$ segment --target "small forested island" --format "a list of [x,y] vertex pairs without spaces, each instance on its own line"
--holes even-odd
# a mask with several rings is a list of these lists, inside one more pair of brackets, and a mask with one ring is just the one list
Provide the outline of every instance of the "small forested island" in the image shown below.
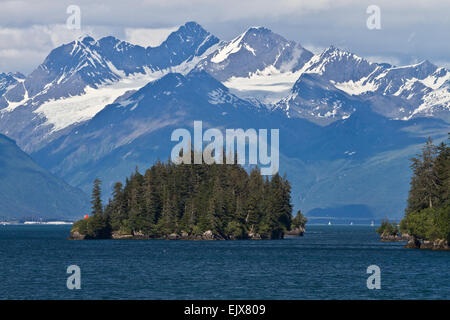
[[169,161],[167,163],[157,162],[142,175],[136,170],[126,181],[124,186],[119,181],[114,185],[112,197],[104,208],[101,199],[101,180],[95,179],[92,195],[92,215],[73,224],[70,239],[150,239],[221,240],[244,239],[281,239],[286,235],[301,236],[305,230],[306,219],[300,211],[293,218],[290,191],[290,183],[286,178],[276,174],[269,179],[262,176],[256,167],[249,173],[237,164],[175,164]]
[[401,224],[391,223],[387,220],[383,221],[381,225],[377,230],[381,237],[381,241],[408,241],[406,247],[411,248],[431,249],[440,250],[450,250],[449,244],[450,240],[450,148],[448,143],[442,143],[438,146],[433,145],[432,140],[429,138],[422,150],[422,153],[411,159],[412,162],[411,167],[413,172],[405,216],[399,223]]

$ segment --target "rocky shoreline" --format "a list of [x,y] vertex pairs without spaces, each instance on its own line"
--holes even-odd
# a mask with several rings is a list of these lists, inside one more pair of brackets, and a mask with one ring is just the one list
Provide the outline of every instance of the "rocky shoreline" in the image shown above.
[[412,237],[407,234],[396,234],[394,235],[390,234],[384,233],[380,235],[380,241],[385,242],[396,242],[409,241],[411,238]]
[[380,237],[380,241],[385,242],[408,242],[403,248],[421,249],[434,250],[450,250],[450,245],[448,241],[440,239],[437,239],[433,241],[427,240],[422,240],[414,237],[407,234],[398,234],[394,235],[386,234],[382,234]]
[[[186,232],[176,233],[165,235],[153,237],[138,232],[133,234],[123,234],[119,232],[113,232],[108,239],[119,240],[141,240],[145,239],[166,240],[192,240],[197,241],[228,240],[237,240],[242,238],[238,238],[231,236],[223,236],[214,234],[211,230],[206,230],[203,234],[199,235],[190,234]],[[287,232],[283,235],[290,237],[303,236],[305,229],[300,227]],[[76,231],[71,231],[70,235],[69,240],[88,240],[87,236]],[[250,240],[261,240],[266,239],[257,233],[249,233],[247,238],[243,239]]]
[[292,237],[296,237],[303,236],[305,231],[305,228],[303,227],[300,227],[293,229],[285,233],[285,236]]
[[405,246],[405,248],[423,249],[434,250],[443,250],[445,251],[450,250],[450,246],[448,241],[440,239],[437,239],[433,241],[427,240],[422,240],[412,237],[411,237],[408,242]]

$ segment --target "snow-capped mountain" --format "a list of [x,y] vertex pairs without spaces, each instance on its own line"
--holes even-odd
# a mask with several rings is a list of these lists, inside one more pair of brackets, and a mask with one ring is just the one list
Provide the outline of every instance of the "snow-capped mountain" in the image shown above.
[[276,108],[280,108],[286,111],[289,116],[306,118],[314,122],[325,124],[348,117],[361,105],[368,105],[375,111],[391,119],[397,119],[408,120],[414,117],[435,116],[450,122],[450,93],[448,85],[450,77],[450,71],[436,66],[427,61],[408,66],[398,67],[382,64],[372,63],[349,52],[341,50],[332,46],[322,53],[311,58],[300,71],[300,75],[293,87],[291,93],[276,104]]
[[220,41],[194,22],[188,22],[170,35],[160,46],[146,48],[121,41],[113,37],[107,37],[97,40],[88,36],[61,46],[53,50],[41,65],[27,77],[14,81],[6,78],[0,106],[0,124],[1,132],[15,138],[20,146],[28,151],[33,150],[62,134],[70,128],[90,119],[107,105],[126,93],[140,88],[149,82],[171,72],[178,71],[187,72],[195,66],[198,57],[206,53],[210,47]]
[[306,212],[320,206],[324,208],[349,205],[355,205],[352,214],[359,215],[362,208],[378,217],[401,215],[407,194],[410,171],[407,160],[420,149],[426,134],[441,139],[447,135],[448,124],[437,119],[418,118],[410,121],[390,120],[376,113],[366,106],[361,106],[348,119],[338,120],[328,126],[322,127],[298,117],[287,118],[280,110],[271,111],[265,108],[256,108],[249,102],[236,96],[226,87],[206,72],[194,70],[187,74],[171,73],[149,83],[139,90],[115,103],[108,105],[90,120],[74,128],[31,155],[40,165],[74,185],[89,193],[94,177],[101,177],[105,194],[109,194],[114,182],[121,181],[137,167],[146,169],[159,159],[163,161],[170,156],[172,147],[177,143],[170,140],[171,134],[176,128],[184,128],[192,132],[193,120],[202,120],[204,130],[211,127],[223,130],[230,128],[253,128],[280,129],[280,174],[287,173],[293,189],[293,203]]
[[14,73],[8,72],[10,73],[0,73],[0,95],[2,95],[7,91],[17,84],[19,82],[24,80],[25,76],[23,74],[16,72],[18,73]]
[[[449,121],[450,101],[450,94],[448,83],[450,76],[450,71],[444,68],[439,68],[428,61],[424,61],[414,65],[399,67],[393,67],[386,69],[380,69],[367,77],[363,85],[373,86],[373,90],[369,91],[365,94],[372,103],[374,110],[390,118],[408,120],[414,117],[433,116],[439,117]],[[390,97],[392,101],[390,105],[384,105],[377,102],[377,96],[385,96]]]
[[8,106],[9,105],[9,101],[5,98],[5,93],[9,91],[13,88],[17,86],[24,81],[25,77],[23,74],[19,73],[13,73],[9,72],[11,73],[0,73],[0,109],[1,109]]
[[212,36],[199,25],[190,21],[174,32],[158,47],[143,47],[125,42],[110,36],[102,38],[97,41],[89,36],[59,47],[53,50],[41,65],[26,79],[24,84],[30,98],[46,101],[50,98],[57,99],[82,94],[87,86],[96,89],[102,85],[116,82],[131,75],[144,74],[165,70],[191,60],[195,57],[201,55],[211,46],[219,41],[216,37]]
[[299,75],[298,72],[313,55],[312,53],[293,41],[289,41],[268,29],[261,27],[251,27],[233,40],[220,42],[215,50],[199,63],[198,68],[205,70],[223,83],[237,94],[248,99],[255,99],[263,103],[271,103],[286,95]]
[[263,27],[252,27],[231,41],[221,41],[192,21],[175,31],[157,48],[144,48],[110,37],[95,40],[91,37],[85,37],[54,49],[40,66],[27,77],[17,74],[0,74],[0,132],[16,140],[41,166],[85,191],[89,191],[93,178],[99,177],[103,179],[106,193],[113,183],[129,175],[136,165],[143,169],[149,167],[158,159],[167,159],[171,151],[170,136],[175,128],[189,128],[195,120],[203,120],[204,127],[231,128],[280,128],[280,172],[287,172],[293,186],[294,204],[307,211],[318,205],[329,207],[350,205],[365,206],[383,216],[394,210],[400,216],[407,193],[409,174],[408,159],[420,149],[426,135],[432,135],[438,142],[447,136],[450,110],[450,72],[428,62],[402,67],[373,63],[352,53],[332,47],[317,55]]
[[351,53],[332,47],[319,54],[314,55],[297,43],[287,40],[264,27],[252,27],[231,41],[221,41],[194,22],[188,22],[170,35],[160,46],[146,48],[110,37],[95,40],[91,37],[84,37],[54,49],[40,66],[27,77],[19,74],[0,74],[0,132],[16,139],[18,145],[26,151],[35,151],[47,143],[93,117],[107,105],[124,98],[152,81],[172,72],[186,74],[194,69],[204,70],[228,87],[232,93],[251,102],[256,106],[268,105],[270,109],[282,110],[290,117],[301,117],[320,124],[327,124],[340,119],[345,119],[362,106],[368,105],[375,111],[389,118],[406,120],[416,117],[431,116],[450,121],[450,72],[427,61],[416,65],[400,67],[372,63]]
[[70,183],[89,190],[92,180],[92,175],[101,175],[106,189],[116,181],[129,174],[136,166],[146,168],[159,158],[165,161],[171,152],[170,134],[175,128],[191,128],[194,120],[202,120],[204,127],[227,127],[240,123],[240,127],[246,124],[250,126],[260,117],[269,118],[267,109],[257,110],[252,104],[235,96],[217,80],[204,71],[193,70],[186,75],[171,73],[151,82],[121,101],[108,105],[89,121],[80,125],[33,154],[33,158],[57,175],[63,177]]

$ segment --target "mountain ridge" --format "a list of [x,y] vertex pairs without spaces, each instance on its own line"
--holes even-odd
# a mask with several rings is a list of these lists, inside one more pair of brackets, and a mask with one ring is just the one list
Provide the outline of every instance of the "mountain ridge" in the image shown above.
[[89,207],[88,197],[80,189],[70,186],[61,179],[52,175],[37,165],[32,158],[17,147],[15,141],[3,135],[0,135],[0,200],[2,204],[0,211],[0,219],[3,221],[8,220],[39,219],[41,218],[63,220],[78,220]]
[[[144,168],[160,159],[165,161],[175,143],[170,143],[171,132],[178,128],[192,129],[193,121],[203,121],[203,128],[244,128],[280,129],[280,173],[286,173],[292,184],[295,206],[307,212],[317,207],[330,207],[356,204],[360,206],[365,204],[379,217],[389,213],[384,201],[377,203],[373,194],[379,194],[388,199],[389,207],[399,215],[406,195],[409,176],[408,157],[412,157],[429,133],[438,138],[445,137],[448,125],[440,119],[419,118],[410,121],[390,120],[367,107],[362,107],[346,119],[337,121],[323,127],[301,118],[287,118],[282,112],[258,108],[234,95],[222,84],[206,72],[194,70],[186,75],[172,73],[150,83],[131,95],[126,100],[106,106],[90,121],[52,142],[42,149],[32,154],[39,164],[76,186],[88,192],[94,176],[100,176],[104,182],[104,190],[108,194],[115,182],[120,181],[137,167]],[[385,181],[386,187],[380,187],[380,180],[387,176],[376,173],[387,172],[395,179],[389,183]],[[351,192],[356,186],[362,200]],[[343,185],[338,181],[351,181],[350,185]],[[390,167],[396,168],[396,172],[392,173]],[[365,176],[364,183],[358,177]]]
[[89,36],[70,42],[52,50],[41,65],[27,77],[17,79],[5,77],[0,88],[0,132],[14,138],[25,151],[33,152],[74,127],[90,119],[107,105],[129,92],[137,90],[149,82],[171,72],[186,74],[194,69],[205,70],[225,85],[236,95],[249,101],[256,106],[283,110],[289,117],[301,117],[322,125],[347,117],[361,105],[369,105],[373,110],[390,118],[408,120],[415,117],[432,116],[450,122],[450,71],[436,66],[427,61],[411,66],[396,67],[370,62],[352,53],[332,46],[315,55],[295,42],[287,40],[264,27],[251,27],[231,41],[221,41],[194,22],[188,22],[170,34],[166,40],[157,47],[143,47],[109,36],[96,40]]
[[406,196],[409,176],[408,157],[414,156],[427,134],[440,141],[448,133],[450,108],[450,72],[427,61],[413,65],[400,67],[371,62],[350,52],[331,46],[319,54],[313,54],[296,42],[287,40],[264,27],[252,27],[230,41],[221,41],[194,22],[188,22],[173,33],[159,46],[143,48],[112,37],[97,39],[85,37],[54,49],[39,68],[27,77],[16,74],[0,74],[0,132],[10,136],[44,168],[88,192],[95,177],[99,176],[105,180],[105,189],[110,190],[111,184],[129,175],[136,166],[149,167],[158,159],[166,159],[170,153],[170,133],[177,128],[191,128],[194,120],[202,120],[205,128],[255,128],[280,129],[281,171],[292,176],[295,206],[307,211],[322,208],[365,206],[376,215],[400,215]]

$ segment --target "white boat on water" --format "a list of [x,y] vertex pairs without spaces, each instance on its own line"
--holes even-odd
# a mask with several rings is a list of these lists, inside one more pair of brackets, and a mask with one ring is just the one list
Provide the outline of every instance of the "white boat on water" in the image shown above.
[[350,225],[353,225],[353,222],[351,222]]
[[331,225],[331,222],[329,220],[328,225]]
[[372,220],[370,226],[372,226],[373,228],[374,224],[374,220],[373,222]]

